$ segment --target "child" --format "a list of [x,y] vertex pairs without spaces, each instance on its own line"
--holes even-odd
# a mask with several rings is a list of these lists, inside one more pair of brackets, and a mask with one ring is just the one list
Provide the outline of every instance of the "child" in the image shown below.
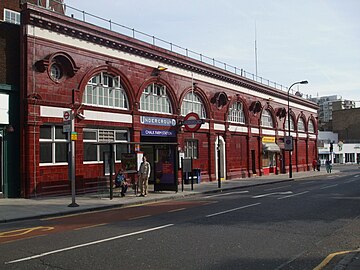
[[121,197],[124,197],[127,190],[127,184],[125,176],[122,170],[120,169],[117,174],[115,178],[115,186],[116,188],[119,187],[121,188]]

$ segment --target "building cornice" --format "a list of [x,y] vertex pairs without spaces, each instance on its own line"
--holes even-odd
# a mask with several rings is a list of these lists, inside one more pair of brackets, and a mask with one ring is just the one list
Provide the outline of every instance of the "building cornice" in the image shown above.
[[[287,99],[287,92],[279,90],[275,88],[261,84],[241,76],[197,60],[179,54],[118,33],[50,11],[35,6],[30,4],[26,4],[22,13],[22,25],[31,25],[78,39],[141,57],[152,60],[184,70],[195,73],[221,81],[282,99]],[[318,109],[317,104],[302,98],[290,95],[290,101],[314,109]]]

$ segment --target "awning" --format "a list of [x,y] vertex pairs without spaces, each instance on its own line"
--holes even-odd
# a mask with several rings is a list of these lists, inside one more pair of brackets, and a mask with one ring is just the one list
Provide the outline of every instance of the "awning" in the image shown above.
[[273,152],[278,152],[279,154],[280,150],[280,147],[275,143],[267,143],[263,144],[263,149],[264,151]]

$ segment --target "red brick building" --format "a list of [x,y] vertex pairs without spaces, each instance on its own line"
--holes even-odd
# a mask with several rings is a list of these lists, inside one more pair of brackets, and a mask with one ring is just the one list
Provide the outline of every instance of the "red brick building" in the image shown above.
[[[75,116],[76,148],[76,177],[77,192],[87,192],[87,188],[103,175],[103,154],[107,146],[95,144],[104,141],[116,142],[115,151],[116,164],[120,163],[123,153],[139,150],[149,155],[153,170],[150,180],[156,183],[166,174],[176,174],[176,167],[171,167],[178,154],[194,158],[194,167],[200,169],[202,181],[216,181],[219,174],[222,180],[274,173],[285,173],[288,169],[289,160],[282,139],[287,129],[287,92],[258,83],[236,74],[150,44],[26,3],[22,12],[21,43],[21,119],[23,128],[21,136],[21,190],[24,197],[69,193],[67,153],[69,138],[63,131],[63,112],[72,109]],[[293,171],[309,170],[312,160],[316,155],[317,128],[316,123],[317,104],[290,94],[291,122],[292,135],[294,139]],[[187,131],[181,123],[189,112],[196,112],[205,123],[195,132]],[[177,144],[175,149],[170,147],[171,143]],[[133,143],[140,143],[134,149]]]

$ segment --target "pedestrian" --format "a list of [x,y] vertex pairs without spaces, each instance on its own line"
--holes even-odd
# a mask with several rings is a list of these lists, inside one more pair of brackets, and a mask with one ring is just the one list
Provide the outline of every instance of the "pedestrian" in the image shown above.
[[321,160],[319,158],[317,161],[317,171],[320,171],[321,164]]
[[119,170],[115,178],[115,188],[121,188],[121,197],[124,197],[128,187],[126,180],[126,178],[122,169],[119,169]]
[[148,190],[148,180],[150,176],[151,171],[151,167],[149,162],[147,160],[146,156],[144,155],[142,159],[142,162],[140,166],[138,174],[139,176],[140,193],[140,197],[143,197],[147,196]]
[[312,162],[313,171],[315,171],[317,168],[317,160],[314,158]]
[[331,173],[331,163],[329,159],[327,159],[325,164],[327,173]]

